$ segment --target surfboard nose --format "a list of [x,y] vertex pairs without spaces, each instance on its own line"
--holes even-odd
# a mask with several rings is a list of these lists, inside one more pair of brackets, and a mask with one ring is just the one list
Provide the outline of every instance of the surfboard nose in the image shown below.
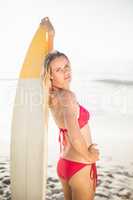
[[47,53],[53,49],[54,31],[53,25],[50,22],[48,17],[47,17],[43,19],[42,20],[41,24],[39,27],[36,32],[34,37],[33,38],[29,47],[23,63],[23,65],[20,74],[20,78],[26,79],[31,78],[40,78],[41,68],[42,70],[42,64],[45,57]]

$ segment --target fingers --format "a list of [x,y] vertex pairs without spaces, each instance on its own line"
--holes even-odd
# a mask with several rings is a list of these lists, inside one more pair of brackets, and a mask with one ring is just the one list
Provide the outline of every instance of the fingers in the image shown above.
[[94,148],[98,146],[98,144],[93,144],[92,143],[91,148]]
[[88,149],[92,156],[91,157],[92,161],[94,162],[101,159],[99,157],[100,154],[98,148],[96,148],[98,144],[94,143],[92,144],[88,147]]
[[88,148],[89,151],[94,151],[95,150],[99,151],[97,147],[97,144],[91,144]]
[[40,25],[44,27],[45,27],[45,28],[49,33],[50,34],[54,36],[55,32],[54,28],[52,24],[49,19],[49,17],[46,17],[42,19]]
[[87,148],[92,148],[98,145],[99,144],[93,143]]
[[98,160],[99,160],[99,156],[100,154],[98,149],[92,148],[91,147],[91,152],[95,159]]
[[44,18],[46,21],[50,19],[47,17]]
[[44,23],[45,21],[49,21],[49,18],[47,17],[43,17],[45,18],[41,19],[41,22]]
[[41,19],[41,21],[40,25],[46,26],[46,27],[51,25],[50,21],[48,17],[44,17],[46,18]]

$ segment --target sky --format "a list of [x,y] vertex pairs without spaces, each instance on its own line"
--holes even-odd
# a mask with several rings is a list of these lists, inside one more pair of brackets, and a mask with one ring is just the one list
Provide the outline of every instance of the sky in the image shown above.
[[3,0],[0,5],[0,35],[1,33],[0,42],[1,63],[0,68],[0,79],[9,79],[18,78],[19,73],[27,50],[33,36],[37,29],[42,18],[48,16],[54,26],[56,34],[55,35],[55,39],[54,48],[66,53],[70,59],[73,69],[77,76],[82,74],[80,72],[84,70],[82,77],[87,79],[101,77],[108,78],[112,77],[118,79],[133,80],[133,59],[132,55],[133,49],[133,2],[130,0],[81,0],[37,0],[13,0],[15,1]]
[[[54,48],[66,53],[70,60],[74,74],[73,78],[75,82],[75,88],[78,88],[76,80],[79,79],[78,84],[84,83],[80,80],[99,79],[97,78],[116,79],[133,81],[133,58],[132,54],[133,50],[133,1],[129,0],[51,0],[12,0],[14,1],[5,0],[0,2],[0,52],[1,56],[0,73],[0,130],[2,137],[8,137],[9,140],[13,101],[15,96],[16,86],[16,80],[19,76],[23,61],[28,48],[31,41],[40,23],[41,19],[47,16],[49,17],[55,29]],[[86,85],[89,95],[92,88]],[[127,89],[123,96],[127,96]],[[110,92],[110,90],[103,90],[103,92],[107,91]],[[98,98],[96,102],[100,102]],[[111,108],[109,104],[108,108]]]

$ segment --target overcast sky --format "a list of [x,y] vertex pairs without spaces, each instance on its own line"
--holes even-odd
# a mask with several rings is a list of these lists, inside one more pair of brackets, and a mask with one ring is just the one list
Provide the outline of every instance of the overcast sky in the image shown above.
[[87,76],[99,75],[103,74],[108,76],[115,75],[124,78],[133,80],[133,5],[133,1],[129,0],[78,0],[22,0],[24,1],[15,0],[11,1],[5,0],[0,2],[0,35],[1,33],[0,42],[1,63],[0,68],[0,78],[17,78],[21,68],[25,54],[32,38],[39,25],[40,21],[43,17],[48,16],[54,25],[56,33],[55,38],[55,49],[62,51],[68,55],[71,61],[74,70],[80,72],[81,69],[85,71]]
[[[0,120],[0,131],[3,137],[8,136],[9,140],[13,101],[16,89],[16,81],[12,80],[18,78],[26,52],[33,37],[43,17],[48,16],[53,24],[56,32],[55,37],[55,48],[67,54],[70,59],[75,75],[73,78],[79,79],[78,84],[83,83],[82,78],[88,82],[88,78],[98,78],[96,77],[111,78],[129,80],[133,80],[133,0],[53,0],[5,0],[1,0],[0,5],[0,62],[1,60],[0,69],[0,80],[7,79],[4,81],[0,81]],[[89,94],[93,93],[91,86],[86,85],[86,88]],[[77,87],[77,81],[75,81],[75,90]],[[90,98],[86,95],[85,91],[86,98]]]

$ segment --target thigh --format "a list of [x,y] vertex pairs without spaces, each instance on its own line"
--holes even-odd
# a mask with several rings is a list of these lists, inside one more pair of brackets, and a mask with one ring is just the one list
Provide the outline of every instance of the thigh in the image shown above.
[[94,181],[95,180],[91,179],[90,175],[91,165],[87,165],[85,166],[73,175],[69,180],[69,184],[71,188],[72,192],[72,200],[93,200],[94,198],[95,191],[94,190],[93,183],[94,185]]
[[67,180],[65,180],[60,177],[59,178],[59,179],[61,183],[64,195],[64,200],[72,200],[72,193],[71,188]]
[[64,161],[61,160],[63,159],[59,159],[57,165],[57,174],[62,186],[63,191],[64,195],[64,200],[72,200],[72,194],[71,187],[70,187],[67,179],[66,176],[65,172],[66,170],[65,166]]

